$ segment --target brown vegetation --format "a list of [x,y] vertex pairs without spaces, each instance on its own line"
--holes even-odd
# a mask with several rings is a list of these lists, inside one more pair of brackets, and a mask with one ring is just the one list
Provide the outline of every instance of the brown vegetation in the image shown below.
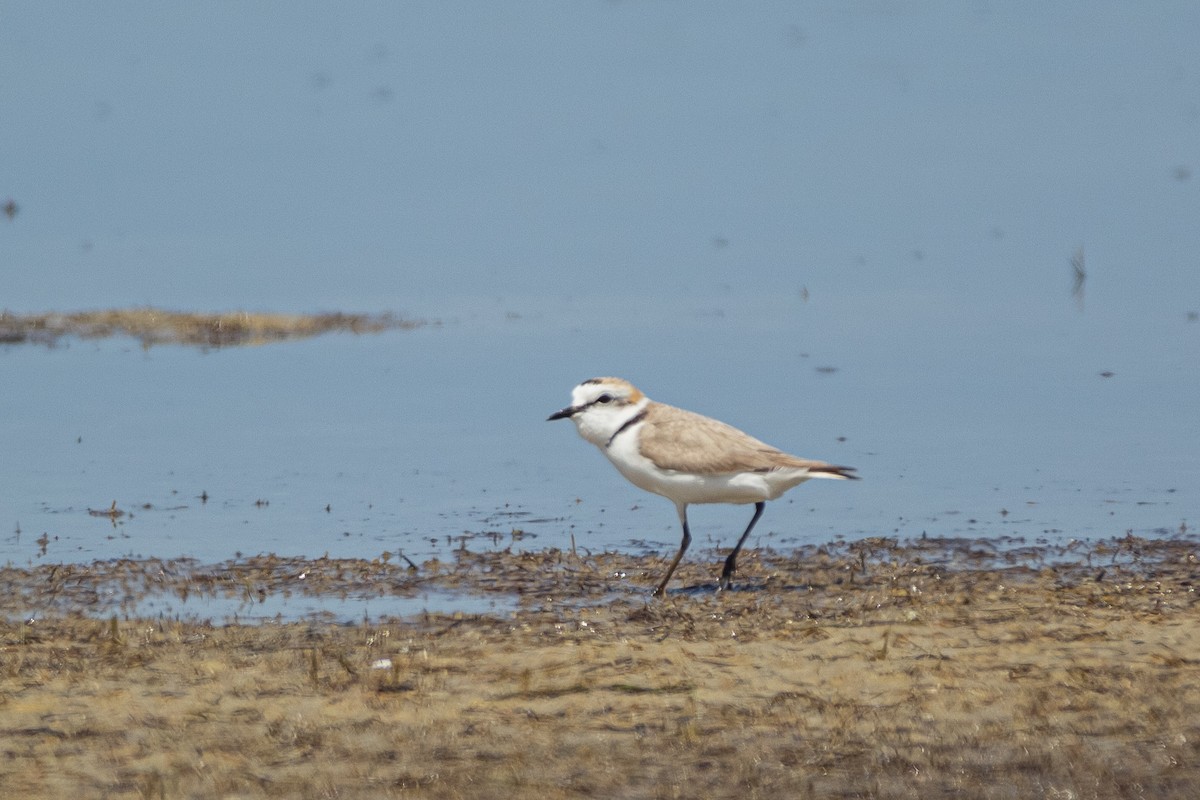
[[405,320],[389,314],[284,314],[244,312],[209,313],[177,312],[154,308],[136,308],[21,315],[0,312],[0,343],[14,344],[21,343],[54,344],[64,337],[91,339],[122,335],[133,337],[146,347],[165,344],[181,344],[215,348],[240,345],[256,345],[292,339],[305,338],[331,332],[376,333],[391,329],[410,329],[425,324],[419,321]]
[[[304,578],[322,591],[356,591],[361,582],[409,592],[415,583],[518,597],[518,611],[494,616],[438,615],[346,625],[309,622],[247,626],[81,616],[62,605],[49,617],[18,621],[50,591],[82,599],[89,567],[6,571],[2,578],[25,586],[0,598],[0,734],[0,784],[10,796],[198,797],[990,797],[1194,797],[1200,782],[1200,654],[1196,542],[1125,539],[1093,545],[997,551],[984,541],[866,541],[787,553],[747,552],[738,591],[684,589],[659,602],[646,597],[662,564],[656,559],[611,554],[583,557],[559,552],[464,554],[453,563],[406,566],[377,562],[308,561]],[[170,592],[183,581],[212,592],[227,571],[232,585],[279,592],[290,567],[159,568]],[[711,582],[712,565],[697,559],[681,569],[681,584]]]

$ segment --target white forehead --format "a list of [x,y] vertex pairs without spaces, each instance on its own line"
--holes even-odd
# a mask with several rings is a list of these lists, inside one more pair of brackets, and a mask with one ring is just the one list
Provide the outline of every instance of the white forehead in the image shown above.
[[633,402],[640,400],[642,395],[634,386],[627,381],[617,378],[595,378],[583,382],[575,387],[572,393],[572,404],[577,406],[587,404],[606,393]]

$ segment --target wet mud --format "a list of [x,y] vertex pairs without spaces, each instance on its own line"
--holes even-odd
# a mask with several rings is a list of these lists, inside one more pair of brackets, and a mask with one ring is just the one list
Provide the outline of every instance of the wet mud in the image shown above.
[[[152,560],[4,570],[0,578],[0,783],[18,796],[201,797],[1011,797],[1192,797],[1200,780],[1199,542],[1188,536],[1160,539],[1129,538],[1057,545],[968,540],[838,542],[788,553],[746,552],[735,591],[714,592],[719,553],[690,553],[665,601],[649,599],[664,558],[543,551],[461,552],[446,562],[308,560],[262,557],[214,565]],[[348,623],[311,619],[250,625],[125,615],[117,585],[132,598],[143,592],[264,594],[440,591],[511,598],[514,607],[498,613],[431,612]]]

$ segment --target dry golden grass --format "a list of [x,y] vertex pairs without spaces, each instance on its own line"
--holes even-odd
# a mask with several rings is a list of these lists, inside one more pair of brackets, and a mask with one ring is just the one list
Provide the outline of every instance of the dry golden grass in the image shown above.
[[[1086,550],[1071,564],[1052,564],[1033,551],[1000,565],[965,544],[949,548],[882,540],[807,550],[803,554],[746,553],[741,590],[715,594],[685,590],[661,602],[642,599],[663,566],[658,560],[612,555],[583,558],[555,552],[464,557],[459,564],[420,567],[461,588],[486,575],[524,599],[519,611],[503,616],[433,616],[369,625],[292,624],[249,627],[66,616],[0,626],[0,782],[6,796],[205,797],[501,797],[1192,798],[1200,785],[1200,615],[1195,543],[1125,539]],[[696,558],[681,581],[713,579],[714,566]],[[364,567],[328,561],[312,570],[357,575]],[[11,592],[0,607],[12,620],[20,611]]]
[[100,338],[121,335],[133,337],[146,347],[164,344],[181,344],[215,348],[240,345],[257,345],[286,340],[310,337],[330,332],[375,333],[395,328],[410,329],[423,325],[420,321],[404,320],[388,314],[371,315],[334,313],[322,314],[285,314],[244,312],[210,313],[178,312],[146,307],[142,308],[22,315],[0,312],[0,343],[25,343],[54,344],[63,337]]

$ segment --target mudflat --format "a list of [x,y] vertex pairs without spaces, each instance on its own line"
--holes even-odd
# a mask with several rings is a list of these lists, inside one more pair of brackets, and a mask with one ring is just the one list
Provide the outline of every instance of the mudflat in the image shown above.
[[[173,619],[138,619],[101,607],[88,591],[124,572],[126,584],[166,591],[280,591],[295,562],[162,567],[140,562],[3,570],[0,624],[0,788],[10,797],[516,797],[1193,798],[1200,789],[1200,610],[1196,595],[1198,541],[1182,536],[998,548],[988,540],[870,540],[779,552],[746,551],[735,590],[714,593],[717,554],[690,553],[665,600],[648,598],[664,559],[618,554],[582,555],[557,551],[463,553],[452,563],[305,561],[305,591],[335,594],[370,585],[401,593],[421,585],[516,598],[516,610],[489,615],[437,614],[350,624],[320,621],[244,625]],[[52,610],[27,619],[30,607]]]

